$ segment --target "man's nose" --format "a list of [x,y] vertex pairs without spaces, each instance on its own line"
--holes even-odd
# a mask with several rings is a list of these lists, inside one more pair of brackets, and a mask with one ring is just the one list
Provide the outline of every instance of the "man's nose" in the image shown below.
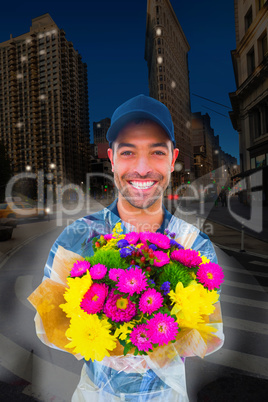
[[140,157],[136,162],[136,164],[133,170],[141,176],[145,176],[151,172],[152,170],[152,169],[147,158],[145,157]]

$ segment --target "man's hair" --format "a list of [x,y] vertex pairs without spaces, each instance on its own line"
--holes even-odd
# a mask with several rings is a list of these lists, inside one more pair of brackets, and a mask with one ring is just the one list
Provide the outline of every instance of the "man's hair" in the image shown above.
[[[144,125],[152,123],[152,120],[143,118],[140,118],[138,119],[133,120],[129,123],[133,123],[137,125]],[[173,143],[171,140],[171,149],[173,153],[174,147]],[[112,146],[111,147],[114,153],[114,142],[112,142]]]

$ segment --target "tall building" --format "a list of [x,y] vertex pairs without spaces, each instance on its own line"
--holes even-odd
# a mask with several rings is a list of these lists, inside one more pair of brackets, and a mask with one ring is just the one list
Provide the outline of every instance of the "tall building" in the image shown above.
[[174,124],[175,136],[177,145],[180,150],[178,160],[181,166],[181,170],[173,173],[173,186],[179,185],[184,179],[184,174],[188,179],[194,177],[194,163],[191,134],[190,101],[189,85],[188,62],[188,52],[190,48],[185,36],[169,0],[147,0],[147,14],[146,33],[145,56],[148,67],[149,89],[150,96],[164,103],[170,110]]
[[202,115],[200,111],[192,114],[192,137],[194,152],[195,178],[198,178],[208,174],[214,169],[213,162],[213,157],[214,131],[211,127],[210,122],[210,117],[208,114]]
[[[264,199],[268,202],[268,103],[268,53],[267,48],[268,6],[268,2],[264,0],[234,0],[235,16],[236,49],[232,51],[233,66],[237,90],[229,94],[233,110],[230,114],[231,119],[234,129],[238,131],[239,137],[240,161],[241,173],[238,175],[243,178],[248,176],[257,169],[262,169],[264,176]],[[244,201],[248,200],[248,194],[244,193],[245,198]]]
[[29,32],[14,38],[10,34],[10,39],[0,44],[0,140],[4,143],[11,161],[13,175],[27,170],[35,173],[39,170],[43,170],[45,174],[53,172],[53,184],[69,182],[76,183],[83,181],[89,168],[88,164],[90,149],[88,94],[87,79],[87,66],[82,61],[81,55],[74,49],[73,44],[66,39],[64,31],[57,26],[49,14],[45,14],[32,20],[32,25]]
[[107,117],[108,118],[102,119],[103,120],[97,122],[93,122],[93,127],[94,143],[96,144],[103,143],[107,143],[106,135],[109,128],[111,124],[111,119]]

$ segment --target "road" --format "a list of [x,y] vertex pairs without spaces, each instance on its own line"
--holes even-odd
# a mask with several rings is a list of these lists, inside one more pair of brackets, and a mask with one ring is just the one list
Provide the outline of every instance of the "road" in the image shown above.
[[[27,301],[29,294],[40,284],[49,249],[64,227],[57,227],[54,220],[34,222],[17,226],[19,233],[34,233],[7,253],[0,263],[0,323],[1,329],[0,340],[1,358],[0,362],[1,400],[22,401],[69,401],[78,381],[82,364],[72,356],[64,352],[49,348],[41,343],[35,334],[33,309]],[[188,393],[191,402],[213,400],[221,401],[219,396],[215,399],[207,399],[213,395],[212,388],[220,389],[225,401],[266,401],[268,389],[268,358],[267,343],[268,327],[267,320],[268,298],[267,294],[268,284],[268,260],[230,251],[226,252],[216,247],[219,262],[224,268],[226,281],[222,288],[221,297],[225,337],[225,344],[221,350],[203,359],[197,358],[186,359],[186,372]],[[254,391],[252,399],[246,399],[244,393],[250,398],[250,390]],[[236,388],[240,396],[232,400]],[[68,222],[65,215],[62,226]],[[94,205],[95,210],[99,209],[100,205]],[[12,388],[6,385],[13,384]]]

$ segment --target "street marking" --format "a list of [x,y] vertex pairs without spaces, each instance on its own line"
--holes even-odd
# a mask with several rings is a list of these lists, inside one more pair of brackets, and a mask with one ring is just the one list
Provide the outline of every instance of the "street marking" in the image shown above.
[[27,301],[28,296],[33,292],[32,282],[33,278],[33,275],[27,275],[23,276],[19,276],[16,280],[14,290],[15,290],[15,294],[18,300],[25,306],[30,309],[34,311],[36,311],[34,307]]
[[252,332],[258,334],[268,335],[268,324],[267,324],[240,319],[231,317],[223,316],[223,327],[226,327],[234,329],[243,330],[248,332]]
[[243,298],[221,294],[220,299],[222,302],[226,302],[230,303],[237,304],[245,306],[258,308],[263,309],[268,309],[268,302],[252,300],[250,299]]
[[266,358],[249,354],[235,351],[223,348],[211,355],[205,357],[205,360],[215,364],[233,368],[251,373],[252,374],[260,376],[264,378],[268,379],[268,359]]
[[236,282],[228,280],[225,279],[223,285],[222,283],[222,288],[226,285],[228,286],[245,289],[256,291],[264,292],[268,292],[268,287],[263,287],[257,284],[255,285],[248,284],[244,283]]
[[268,273],[266,272],[261,272],[249,271],[244,268],[241,268],[231,267],[223,265],[222,267],[224,272],[225,270],[234,272],[242,274],[246,274],[254,276],[259,276],[268,277]]
[[55,395],[62,402],[71,400],[72,395],[75,390],[81,376],[62,368],[44,360],[13,342],[1,334],[0,333],[1,355],[1,365],[17,376],[31,383],[31,386],[25,392],[36,398],[44,401],[55,400]]
[[249,261],[249,263],[256,265],[258,265],[268,267],[268,263],[267,262],[257,261]]

